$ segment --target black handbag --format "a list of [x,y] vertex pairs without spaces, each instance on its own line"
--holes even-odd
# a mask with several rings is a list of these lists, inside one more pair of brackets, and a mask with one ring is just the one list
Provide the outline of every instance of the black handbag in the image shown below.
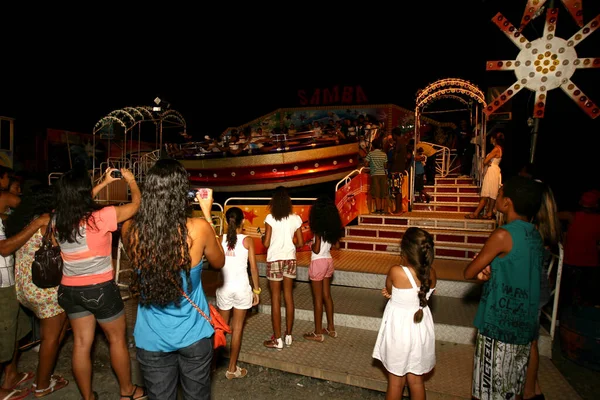
[[34,259],[32,263],[32,280],[34,284],[40,288],[52,288],[58,286],[61,281],[63,273],[63,262],[59,246],[53,246],[51,238],[52,231],[51,220],[42,239],[42,243],[39,249],[35,252]]

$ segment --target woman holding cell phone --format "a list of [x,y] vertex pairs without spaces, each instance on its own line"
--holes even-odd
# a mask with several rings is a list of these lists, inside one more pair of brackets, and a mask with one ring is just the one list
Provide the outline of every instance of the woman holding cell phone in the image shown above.
[[225,256],[211,220],[212,194],[210,189],[197,191],[196,196],[205,218],[190,218],[188,213],[190,204],[188,195],[190,191],[187,170],[175,159],[160,159],[146,174],[140,209],[136,216],[123,225],[123,241],[135,272],[133,285],[140,295],[134,335],[137,348],[137,357],[150,399],[176,399],[179,384],[185,399],[210,399],[211,371],[214,330],[208,321],[195,308],[199,308],[207,315],[211,315],[202,284],[202,272],[204,255],[212,268],[220,269],[224,266]]

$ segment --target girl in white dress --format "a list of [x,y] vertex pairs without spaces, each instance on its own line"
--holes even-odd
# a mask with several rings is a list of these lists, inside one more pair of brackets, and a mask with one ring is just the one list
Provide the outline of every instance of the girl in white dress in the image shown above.
[[500,132],[496,132],[491,135],[491,143],[494,147],[486,157],[483,162],[485,168],[486,168],[481,189],[479,204],[474,212],[466,215],[465,218],[470,219],[480,218],[479,215],[482,211],[484,212],[481,218],[488,219],[494,219],[494,208],[499,189],[502,181],[500,165],[503,153],[504,134]]
[[419,228],[411,227],[404,233],[401,243],[401,265],[392,266],[387,274],[386,285],[381,294],[390,299],[386,305],[372,357],[381,360],[388,373],[388,382],[386,399],[401,399],[404,387],[408,381],[411,399],[425,399],[425,391],[423,375],[431,371],[435,365],[435,339],[433,318],[427,302],[435,289],[436,275],[432,265],[434,257],[434,248],[433,237],[426,231]]

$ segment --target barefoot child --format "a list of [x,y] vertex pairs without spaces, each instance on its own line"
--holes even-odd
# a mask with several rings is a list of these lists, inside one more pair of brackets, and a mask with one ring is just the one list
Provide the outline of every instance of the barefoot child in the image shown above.
[[407,381],[410,391],[411,399],[425,399],[425,391],[423,375],[431,371],[436,364],[434,326],[431,311],[427,303],[436,286],[436,275],[432,265],[434,258],[434,247],[433,238],[427,231],[414,227],[406,229],[401,242],[401,265],[391,267],[386,277],[386,286],[382,291],[383,295],[390,299],[386,305],[372,357],[381,360],[388,373],[388,382],[386,399],[401,399],[404,387]]
[[[311,260],[309,268],[309,274],[313,295],[315,330],[303,335],[304,339],[320,342],[324,341],[324,333],[332,337],[337,337],[334,322],[333,302],[330,291],[331,279],[334,272],[333,260],[330,251],[332,247],[339,249],[339,240],[342,235],[342,222],[337,207],[331,198],[324,195],[317,198],[309,213],[309,224],[315,240],[312,245]],[[327,328],[322,328],[323,305],[324,305],[327,319]]]
[[[221,315],[228,324],[232,316],[231,326],[232,331],[229,366],[226,375],[227,379],[242,378],[247,375],[247,369],[238,367],[237,362],[240,351],[244,325],[247,310],[259,303],[259,296],[261,292],[256,261],[254,242],[252,237],[242,234],[244,221],[245,221],[243,211],[237,207],[229,208],[225,215],[228,228],[227,234],[223,236],[222,246],[225,250],[225,264],[222,270],[223,278],[223,286],[217,289],[216,294],[217,306]],[[251,287],[248,277],[247,268],[249,262],[252,281]]]
[[515,175],[500,189],[496,203],[497,210],[503,214],[506,224],[492,232],[479,253],[464,271],[464,278],[484,280],[482,295],[474,323],[478,330],[476,341],[473,372],[472,395],[474,399],[522,399],[532,341],[536,340],[539,327],[540,281],[543,260],[544,244],[536,226],[531,222],[540,208],[544,188],[542,184],[531,179]]

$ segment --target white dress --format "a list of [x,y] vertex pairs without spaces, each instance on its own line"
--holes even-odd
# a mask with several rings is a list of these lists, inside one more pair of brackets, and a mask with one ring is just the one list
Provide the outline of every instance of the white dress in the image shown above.
[[[403,266],[404,271],[410,280],[412,288],[400,289],[392,286],[392,294],[385,309],[372,357],[381,360],[386,370],[395,375],[402,376],[408,373],[419,375],[424,374],[432,370],[436,364],[435,349],[435,338],[433,318],[429,307],[423,308],[423,319],[419,324],[413,321],[415,312],[419,309],[419,300],[418,296],[419,288],[408,268]],[[435,288],[431,288],[425,297],[429,299]]]
[[501,172],[499,165],[501,161],[501,158],[491,158],[491,165],[487,167],[483,180],[481,191],[481,197],[488,197],[495,200],[497,197],[500,186],[502,181]]

